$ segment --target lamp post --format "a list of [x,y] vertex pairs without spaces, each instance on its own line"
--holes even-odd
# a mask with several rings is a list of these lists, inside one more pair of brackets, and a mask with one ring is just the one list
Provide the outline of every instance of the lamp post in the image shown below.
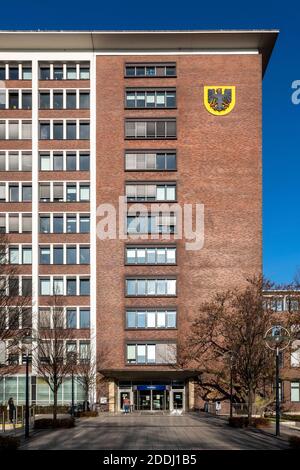
[[72,351],[71,350],[68,354],[68,359],[71,363],[72,364],[71,375],[71,416],[74,417],[74,366],[76,363],[77,357],[76,352]]
[[234,355],[235,354],[231,353],[230,358],[230,418],[234,417],[233,416],[233,371]]
[[280,436],[280,407],[279,384],[279,353],[288,347],[290,340],[290,335],[289,331],[285,328],[281,326],[273,326],[267,330],[265,336],[266,346],[271,350],[276,352],[276,408],[275,406],[276,414],[276,431],[275,429],[276,436]]
[[29,359],[30,353],[29,355],[31,345],[32,343],[32,338],[28,335],[26,335],[22,341],[25,346],[25,358],[26,372],[25,393],[25,438],[29,438],[29,386]]

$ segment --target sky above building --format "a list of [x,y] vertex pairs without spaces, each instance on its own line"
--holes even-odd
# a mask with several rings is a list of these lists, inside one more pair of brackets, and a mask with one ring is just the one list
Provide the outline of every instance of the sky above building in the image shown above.
[[187,29],[280,29],[280,34],[263,82],[263,263],[265,276],[276,282],[283,283],[290,282],[300,265],[300,105],[292,104],[292,83],[297,80],[300,84],[300,36],[299,5],[295,0],[286,2],[268,1],[235,2],[231,0],[226,1],[203,2],[199,0],[153,0],[149,3],[135,0],[112,0],[106,2],[99,0],[85,0],[84,2],[65,0],[23,1],[15,0],[11,2],[1,2],[0,29],[4,30],[35,29],[74,29],[95,30]]

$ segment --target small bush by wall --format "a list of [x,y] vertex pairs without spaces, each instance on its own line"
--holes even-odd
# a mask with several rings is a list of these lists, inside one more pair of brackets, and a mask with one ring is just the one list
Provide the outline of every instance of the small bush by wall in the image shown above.
[[244,428],[249,426],[249,421],[248,417],[242,416],[234,416],[236,417],[229,418],[228,422],[229,426],[237,428]]
[[54,423],[53,418],[39,418],[35,420],[34,424],[34,428],[36,429],[40,429],[61,428],[71,428],[75,426],[75,422],[74,418],[70,417],[65,417],[63,418],[57,418],[56,423]]
[[79,413],[79,417],[96,417],[98,416],[98,412],[96,411],[84,411],[86,412],[81,412]]

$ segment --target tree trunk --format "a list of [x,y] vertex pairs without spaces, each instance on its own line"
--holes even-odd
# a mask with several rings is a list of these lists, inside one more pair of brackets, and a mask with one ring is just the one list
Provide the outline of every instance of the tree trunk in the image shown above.
[[248,395],[248,419],[250,424],[251,418],[252,420],[253,404],[253,393],[251,389],[250,388]]
[[57,420],[57,403],[58,389],[56,385],[55,386],[53,392],[54,397],[53,410],[53,425],[56,426]]

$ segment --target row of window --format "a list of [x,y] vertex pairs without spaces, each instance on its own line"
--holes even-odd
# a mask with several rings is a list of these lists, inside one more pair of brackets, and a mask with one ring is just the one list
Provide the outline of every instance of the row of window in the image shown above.
[[32,309],[27,307],[19,307],[13,306],[15,307],[1,307],[0,309],[1,325],[6,325],[6,329],[7,328],[11,330],[20,329],[30,328],[32,325]]
[[168,278],[158,278],[160,279],[150,278],[138,279],[126,278],[126,295],[129,296],[176,296],[177,290],[177,283],[176,279]]
[[[48,245],[46,246],[40,246],[39,251],[39,260],[40,264],[90,264],[90,247],[85,245]],[[32,249],[31,245],[20,245],[16,246],[9,246],[8,251],[8,262],[11,264],[32,264]]]
[[126,351],[126,359],[128,364],[176,364],[177,347],[175,343],[146,343],[144,344],[127,344]]
[[137,170],[144,171],[142,170],[161,171],[168,171],[176,170],[176,153],[174,150],[166,152],[162,151],[153,152],[153,151],[145,153],[143,152],[136,153],[127,151],[125,154],[125,170]]
[[39,260],[40,264],[90,264],[90,247],[83,245],[76,245],[78,246],[68,245],[63,246],[61,245],[52,245],[50,246],[40,246],[39,251]]
[[125,124],[125,137],[128,139],[169,139],[176,138],[177,134],[176,129],[176,118],[171,118],[169,119],[165,119],[153,120],[155,119],[140,120],[126,119]]
[[40,64],[39,69],[39,79],[42,80],[90,80],[90,68],[88,63],[58,63],[52,64],[48,63],[46,64]]
[[20,120],[0,120],[0,140],[19,140],[17,139],[26,140],[30,140],[32,137],[32,121],[18,119]]
[[176,201],[176,184],[172,183],[155,183],[157,184],[149,183],[126,183],[126,196],[128,201]]
[[27,90],[0,89],[0,109],[32,109],[32,92]]
[[32,171],[32,153],[25,151],[0,151],[0,171]]
[[143,247],[137,246],[139,247],[128,246],[126,249],[126,264],[156,264],[160,265],[171,264],[176,264],[176,247],[166,247],[162,246],[154,247],[153,246]]
[[126,64],[125,69],[125,76],[128,77],[172,77],[176,76],[176,64],[172,63],[167,64],[161,63],[152,64],[154,63],[149,63],[147,64]]
[[127,224],[127,234],[172,234],[176,233],[176,215],[171,213],[169,214],[150,214],[128,215],[126,220]]
[[62,182],[55,182],[51,182],[39,183],[39,198],[40,202],[88,202],[90,199],[90,184],[85,182],[74,182],[70,183]]
[[6,80],[31,80],[32,78],[32,70],[31,63],[27,63],[26,62],[22,63],[0,63],[0,79],[1,81]]
[[148,108],[176,108],[176,93],[175,89],[171,90],[151,89],[153,90],[126,90],[125,107],[130,108],[139,108],[143,109]]
[[[68,329],[86,329],[90,328],[90,308],[84,307],[67,307],[63,309],[63,314],[64,327]],[[53,328],[53,311],[48,307],[39,307],[39,313],[38,324],[40,328]]]
[[0,294],[6,296],[14,297],[15,296],[32,296],[32,276],[0,276]]
[[291,297],[292,296],[286,296],[282,297],[277,297],[265,298],[264,301],[264,308],[266,309],[270,309],[276,312],[293,311],[298,311],[300,307],[300,299]]
[[7,183],[0,183],[0,202],[32,202],[32,183],[22,182],[11,183],[5,182]]
[[139,329],[140,328],[145,329],[176,328],[177,321],[176,320],[176,310],[169,309],[167,310],[153,310],[137,309],[133,310],[131,309],[126,311],[126,327]]
[[41,214],[39,218],[39,227],[40,233],[90,233],[90,215],[86,214],[81,214],[75,213],[71,214],[67,213],[61,214],[53,213],[48,214]]
[[[90,109],[90,92],[77,89],[71,90],[55,90],[39,91],[39,109]],[[0,89],[0,109],[25,109],[32,110],[32,92],[27,89],[20,89],[16,90],[10,89]]]
[[41,171],[77,171],[75,170],[84,171],[90,171],[90,156],[89,152],[75,151],[55,152],[57,151],[49,151],[47,152],[40,152],[39,157],[40,161],[39,162]]
[[78,139],[83,140],[90,140],[90,122],[86,120],[76,120],[66,120],[58,121],[54,120],[48,121],[40,121],[39,126],[39,136],[40,140],[74,140]]
[[90,109],[90,92],[77,89],[69,90],[51,90],[39,91],[39,109]]
[[32,213],[0,213],[0,233],[28,233],[32,232]]
[[75,296],[79,295],[82,296],[86,296],[90,295],[90,277],[74,276],[64,276],[60,277],[54,276],[48,277],[40,277],[39,282],[39,295],[48,295],[46,296],[59,295]]

